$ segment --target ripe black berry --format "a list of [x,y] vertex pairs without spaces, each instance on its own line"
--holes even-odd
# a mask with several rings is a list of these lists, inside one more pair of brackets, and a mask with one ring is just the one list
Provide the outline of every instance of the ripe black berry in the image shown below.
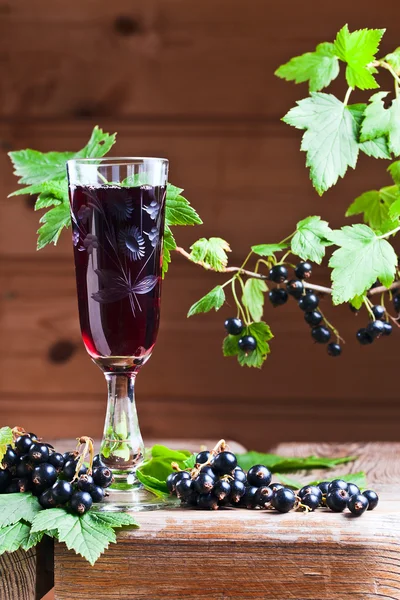
[[278,491],[279,489],[283,489],[284,487],[283,485],[279,483],[273,482],[274,483],[270,483],[269,486],[274,492]]
[[47,463],[42,463],[37,466],[33,469],[32,476],[32,482],[39,488],[44,487],[48,488],[52,486],[56,482],[57,478],[57,472],[55,468],[51,464]]
[[240,338],[239,337],[238,344],[239,348],[245,352],[249,352],[254,351],[257,345],[256,339],[252,336],[251,335],[247,335]]
[[210,452],[206,451],[202,451],[196,455],[196,460],[195,458],[196,464],[202,464],[207,463],[210,457]]
[[[65,476],[68,480],[72,480],[75,476],[76,468],[77,468],[78,460],[76,459],[74,460],[70,460],[65,463],[62,471]],[[79,471],[78,476],[85,474],[87,471],[86,465],[82,465]]]
[[101,466],[105,466],[99,454],[98,454],[94,456],[92,466],[92,470]]
[[250,468],[247,474],[247,479],[249,484],[256,487],[267,486],[271,483],[271,473],[268,468],[263,465],[255,465]]
[[320,482],[317,487],[319,487],[319,488],[324,496],[326,496],[329,490],[329,488],[330,482],[326,481],[322,482]]
[[337,512],[342,512],[346,507],[349,497],[348,493],[345,489],[335,488],[327,494],[326,499],[326,504],[332,511]]
[[324,326],[320,325],[319,326],[312,328],[311,333],[312,336],[315,341],[315,342],[323,344],[328,342],[331,336],[331,334],[328,328]]
[[29,491],[32,487],[32,483],[30,478],[26,477],[21,477],[23,478],[17,478],[19,490],[20,493],[24,493]]
[[82,491],[90,492],[91,487],[94,485],[93,477],[87,474],[87,473],[80,476],[77,483],[77,488]]
[[285,304],[287,302],[288,298],[288,294],[284,289],[280,288],[275,288],[270,290],[268,296],[271,303],[274,307],[280,306]]
[[39,497],[39,502],[41,506],[45,509],[54,508],[57,504],[55,499],[53,493],[52,489],[46,489]]
[[73,493],[71,497],[70,504],[71,511],[78,515],[82,515],[88,511],[92,507],[93,501],[91,496],[88,492],[78,491]]
[[322,499],[322,493],[321,489],[317,486],[313,486],[307,485],[309,486],[305,486],[299,490],[298,495],[301,499],[307,494],[311,494],[318,497],[320,502]]
[[197,504],[199,508],[206,509],[214,510],[218,509],[218,501],[212,493],[208,493],[204,494],[200,494],[198,497]]
[[176,486],[179,481],[183,479],[191,479],[190,473],[186,471],[178,471],[180,472],[173,473],[172,486],[172,491],[175,491]]
[[328,355],[335,357],[340,356],[342,352],[342,348],[339,344],[332,342],[328,344],[327,349]]
[[358,516],[362,515],[368,508],[369,504],[368,499],[364,495],[360,494],[356,494],[351,497],[350,498],[347,504],[348,508],[353,515]]
[[191,479],[181,479],[176,485],[176,496],[180,499],[184,500],[190,496],[193,490],[193,483]]
[[306,493],[301,500],[301,504],[307,507],[312,511],[313,511],[319,507],[320,501],[319,497],[317,495],[310,493]]
[[62,469],[64,465],[64,459],[62,454],[55,452],[50,455],[48,462],[52,465],[58,470]]
[[16,473],[17,477],[29,477],[31,474],[33,470],[34,466],[30,459],[29,455],[25,455],[20,458],[20,460],[16,469]]
[[72,485],[68,482],[63,480],[59,480],[53,485],[52,490],[53,496],[55,500],[57,505],[60,504],[65,504],[70,498],[72,494],[73,490]]
[[272,505],[278,512],[285,513],[289,512],[295,505],[296,499],[294,492],[288,488],[283,488],[276,491],[273,496],[272,501]]
[[213,493],[218,500],[223,500],[231,495],[231,486],[229,482],[222,479],[215,483],[213,490]]
[[294,279],[289,281],[286,285],[286,289],[288,293],[289,294],[295,298],[298,299],[302,296],[304,288],[302,281],[298,279]]
[[383,320],[385,316],[385,310],[384,306],[378,305],[376,305],[372,307],[372,312],[376,320]]
[[231,488],[231,494],[230,496],[231,502],[235,504],[238,503],[245,493],[246,489],[246,488],[243,482],[235,478],[230,484]]
[[8,447],[2,461],[3,466],[7,468],[11,468],[18,465],[20,458],[16,452],[15,451],[15,450],[10,447]]
[[105,493],[104,489],[98,486],[92,485],[89,491],[90,494],[94,503],[97,503],[102,501],[104,497]]
[[374,338],[368,333],[366,328],[362,328],[357,331],[356,338],[357,336],[357,341],[362,345],[368,345],[373,343]]
[[347,489],[350,499],[353,495],[357,495],[360,494],[360,490],[356,484],[352,483],[348,483],[348,487]]
[[312,265],[308,262],[301,262],[296,266],[295,270],[295,274],[298,279],[307,279],[311,276],[312,272]]
[[24,454],[28,453],[30,448],[33,443],[32,438],[28,435],[22,435],[16,439],[15,445],[17,450],[22,454]]
[[247,482],[247,478],[245,473],[243,471],[239,469],[235,469],[233,472],[233,476],[235,480],[239,481],[245,484]]
[[317,308],[319,304],[319,300],[317,296],[313,293],[307,293],[301,297],[298,303],[300,309],[306,312],[312,311]]
[[393,298],[393,305],[394,309],[398,314],[400,311],[400,295],[395,295]]
[[383,335],[387,336],[392,334],[392,329],[393,329],[391,324],[387,322],[383,322],[384,327],[383,331]]
[[0,493],[4,493],[8,486],[10,485],[12,477],[10,472],[6,469],[0,469]]
[[329,485],[328,490],[330,492],[336,489],[342,489],[346,491],[348,490],[348,483],[345,481],[340,479],[336,479],[331,481]]
[[[113,481],[113,477],[112,472],[109,468],[104,466],[105,467],[99,467],[93,471],[92,475],[94,484],[99,486],[103,488],[107,488],[111,485]],[[176,482],[177,484],[177,479]]]
[[270,269],[269,274],[269,279],[274,282],[276,283],[280,283],[284,282],[287,278],[288,274],[287,268],[283,265],[276,265]]
[[255,495],[255,501],[257,505],[263,508],[268,508],[271,506],[272,498],[274,494],[274,492],[271,488],[267,486],[259,487]]
[[311,311],[309,311],[305,312],[304,316],[305,322],[311,326],[317,326],[321,323],[323,319],[322,315],[319,311],[315,310]]
[[204,494],[210,492],[214,486],[215,480],[208,475],[201,472],[193,481],[193,489],[199,494]]
[[210,468],[212,467],[207,465],[201,469],[201,473],[207,474],[208,475],[215,480],[217,477],[212,468]]
[[256,500],[256,496],[258,489],[259,488],[252,486],[250,486],[245,488],[245,492],[240,501],[240,504],[244,506],[248,509],[252,509],[257,507],[258,505]]
[[65,463],[71,460],[76,460],[78,456],[78,453],[75,451],[69,451],[71,452],[66,452],[63,454],[64,462]]
[[379,501],[379,498],[377,494],[372,490],[367,490],[363,492],[363,494],[367,499],[369,503],[368,510],[373,510],[377,505]]
[[227,319],[224,324],[226,330],[228,334],[233,335],[239,335],[243,330],[243,323],[241,319],[232,317]]
[[14,493],[18,493],[20,492],[19,485],[19,480],[15,478],[11,480],[11,481],[7,488],[6,487],[5,493],[10,494]]
[[31,461],[36,464],[47,463],[49,458],[49,449],[47,445],[39,443],[35,443],[30,446],[29,452],[29,456]]
[[224,451],[216,455],[212,465],[213,470],[217,473],[221,475],[229,474],[235,469],[237,465],[237,461],[236,457],[233,453],[228,451]]
[[370,322],[366,328],[367,333],[373,338],[378,338],[383,334],[384,330],[384,325],[382,321],[379,320]]

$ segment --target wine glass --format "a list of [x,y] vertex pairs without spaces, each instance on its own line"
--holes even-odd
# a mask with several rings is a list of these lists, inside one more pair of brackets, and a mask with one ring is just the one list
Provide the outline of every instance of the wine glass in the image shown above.
[[136,375],[150,357],[155,344],[159,325],[162,272],[162,253],[168,161],[160,158],[103,158],[99,159],[75,159],[67,162],[79,315],[83,341],[89,355],[104,373],[108,387],[108,403],[103,437],[100,452],[101,459],[113,472],[114,482],[110,488],[104,509],[111,510],[135,509],[140,510],[158,508],[162,502],[142,487],[134,473],[144,458],[144,447],[137,416],[134,393]]

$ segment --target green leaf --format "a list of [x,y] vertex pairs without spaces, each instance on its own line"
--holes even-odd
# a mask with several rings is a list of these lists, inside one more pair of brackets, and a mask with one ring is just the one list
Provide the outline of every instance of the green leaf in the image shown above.
[[156,445],[151,449],[151,459],[142,464],[137,471],[137,476],[140,482],[150,491],[161,498],[166,498],[169,494],[166,484],[166,480],[169,474],[173,472],[171,465],[172,462],[176,462],[181,469],[190,469],[194,464],[194,458],[192,453],[188,451],[179,451],[170,449],[166,446]]
[[31,533],[30,528],[29,526],[29,533],[28,538],[23,540],[21,544],[21,547],[26,551],[35,546],[41,541],[44,535],[44,532],[39,532]]
[[180,194],[183,190],[171,184],[167,184],[166,204],[165,223],[170,226],[177,225],[191,225],[202,224],[202,221],[197,213],[187,200]]
[[350,300],[350,304],[355,308],[358,310],[359,310],[364,303],[364,300],[365,296],[356,296]]
[[367,89],[371,89],[379,87],[371,72],[370,63],[373,61],[378,50],[381,39],[385,31],[384,29],[368,29],[358,30],[350,33],[347,24],[338,32],[334,45],[334,52],[340,59],[347,63],[346,72],[346,79],[349,86],[353,88]]
[[242,300],[243,304],[247,307],[254,322],[260,322],[263,314],[264,300],[264,294],[268,289],[266,282],[260,279],[250,278],[245,282]]
[[0,428],[0,466],[8,445],[13,443],[13,436],[11,428],[7,427],[4,427]]
[[275,71],[275,75],[288,81],[293,81],[297,83],[309,82],[309,92],[318,91],[329,85],[339,74],[339,62],[334,52],[334,45],[331,43],[323,43],[318,45],[315,52],[309,52],[293,58],[288,62],[280,67]]
[[176,249],[176,244],[175,239],[171,230],[168,225],[165,225],[164,231],[163,246],[163,255],[162,270],[162,274],[163,278],[168,270],[169,264],[171,261],[171,251]]
[[384,233],[384,229],[391,230],[395,228],[398,223],[392,219],[390,211],[392,204],[398,199],[400,199],[400,191],[397,186],[390,186],[377,190],[373,190],[365,192],[355,199],[346,211],[345,216],[350,216],[363,214],[363,221],[373,229]]
[[268,341],[274,337],[269,326],[264,322],[259,322],[257,323],[253,323],[246,327],[245,330],[246,335],[252,336],[256,339],[257,345],[255,350],[247,353],[239,348],[238,355],[238,361],[241,366],[260,368],[270,352]]
[[196,241],[191,247],[190,259],[195,262],[202,263],[216,271],[222,272],[226,268],[228,261],[227,252],[232,252],[228,242],[220,238],[213,237],[208,239],[202,238]]
[[296,232],[291,241],[291,248],[293,253],[304,260],[310,260],[320,264],[325,254],[325,249],[327,245],[327,239],[331,230],[327,222],[322,220],[320,216],[311,216],[297,223]]
[[44,153],[30,149],[10,152],[8,154],[14,166],[14,175],[20,178],[18,183],[23,184],[41,184],[52,179],[59,179],[65,175],[66,162],[74,157],[75,152],[50,152]]
[[241,336],[239,335],[228,335],[224,338],[223,343],[223,354],[225,357],[236,356],[238,355],[239,351],[238,341]]
[[261,244],[252,246],[251,248],[254,253],[260,256],[272,256],[275,252],[279,252],[288,248],[288,243],[279,243],[277,244]]
[[39,222],[44,224],[38,230],[37,250],[39,250],[50,243],[56,245],[60,235],[64,227],[69,228],[71,221],[69,204],[63,203],[46,212],[41,218]]
[[280,483],[281,483],[286,487],[296,490],[299,490],[303,485],[302,483],[288,476],[281,473],[275,473],[275,477],[274,478],[278,479]]
[[397,262],[397,256],[389,242],[384,239],[379,239],[372,229],[365,225],[358,224],[351,226],[346,226],[339,230],[332,231],[329,235],[330,240],[339,247],[333,254],[328,264],[333,269],[331,274],[332,282],[332,297],[334,304],[339,304],[350,300],[356,296],[362,296],[378,278],[387,288],[393,283]]
[[13,524],[21,520],[31,523],[34,519],[36,515],[41,509],[38,499],[30,493],[14,493],[12,494],[0,495],[0,528]]
[[22,546],[26,547],[23,549],[29,549],[29,545],[28,542],[30,538],[30,526],[22,522],[17,522],[15,523],[0,529],[0,556],[5,552],[11,553],[17,550]]
[[127,513],[121,512],[103,512],[92,510],[91,509],[90,514],[101,522],[107,524],[113,528],[117,528],[125,526],[133,526],[138,528],[139,524],[133,516]]
[[384,59],[387,63],[389,63],[394,70],[397,74],[400,74],[400,47],[397,47],[395,51],[386,55]]
[[88,142],[84,148],[75,154],[73,158],[101,158],[109,152],[116,140],[116,133],[112,134],[109,134],[103,131],[99,126],[95,126]]
[[169,448],[167,446],[156,444],[151,449],[151,454],[152,458],[158,458],[166,460],[170,463],[172,462],[176,462],[180,463],[185,461],[192,456],[191,452],[187,450],[177,450]]
[[338,181],[338,177],[344,177],[348,167],[355,168],[359,151],[357,132],[357,125],[348,108],[332,94],[319,93],[312,93],[310,97],[299,101],[296,107],[292,108],[283,119],[286,123],[297,128],[306,130],[303,136],[301,150],[307,153],[306,165],[310,168],[310,177],[317,192],[321,195]]
[[387,96],[388,92],[380,92],[375,94],[370,98],[370,102],[365,110],[364,117],[361,128],[361,142],[371,140],[383,136],[387,136],[389,150],[396,156],[400,155],[400,99],[394,99],[390,107],[385,109],[383,99]]
[[[367,488],[367,482],[366,473],[363,471],[358,472],[336,476],[336,478],[341,479],[345,481],[353,483],[358,486],[361,490]],[[311,482],[307,485],[317,485],[323,481],[326,481],[326,478],[322,478]]]
[[238,463],[240,467],[246,471],[252,466],[256,464],[260,464],[264,465],[274,473],[292,472],[299,470],[305,470],[321,468],[332,468],[338,465],[354,461],[357,457],[351,456],[336,458],[310,456],[306,457],[288,457],[275,454],[250,451],[246,453],[237,455]]
[[394,162],[387,168],[390,173],[394,182],[399,186],[400,186],[400,160]]
[[368,156],[379,159],[391,159],[391,153],[389,149],[387,137],[380,137],[375,139],[366,141],[359,143],[360,150]]
[[192,316],[199,313],[204,313],[208,312],[213,308],[217,311],[221,308],[225,301],[225,294],[224,290],[221,286],[217,286],[211,290],[211,291],[190,307],[187,316],[188,317]]

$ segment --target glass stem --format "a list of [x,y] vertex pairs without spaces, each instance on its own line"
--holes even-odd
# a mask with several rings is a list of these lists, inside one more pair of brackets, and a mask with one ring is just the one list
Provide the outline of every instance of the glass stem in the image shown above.
[[100,452],[102,461],[113,471],[115,482],[114,486],[118,489],[122,485],[132,485],[138,482],[134,473],[143,460],[144,454],[144,446],[139,426],[135,402],[134,388],[135,380],[135,374],[126,374],[104,373],[108,386],[108,403],[103,438]]

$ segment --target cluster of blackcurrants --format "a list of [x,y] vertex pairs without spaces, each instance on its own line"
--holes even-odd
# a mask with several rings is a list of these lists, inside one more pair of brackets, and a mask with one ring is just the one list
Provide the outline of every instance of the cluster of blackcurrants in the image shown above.
[[[364,328],[360,328],[357,332],[356,336],[358,341],[361,345],[368,345],[374,342],[374,340],[379,338],[382,336],[389,336],[392,332],[392,325],[386,321],[386,311],[384,306],[379,305],[375,305],[371,308],[375,320],[370,321],[368,325]],[[398,302],[394,304],[396,311],[400,312],[400,296],[394,296],[394,302],[397,298]],[[353,312],[357,312],[357,309],[352,308]]]
[[15,446],[8,446],[0,467],[0,494],[32,492],[37,498],[44,509],[62,506],[69,509],[73,513],[82,515],[89,510],[94,502],[100,502],[104,499],[106,488],[110,486],[113,480],[112,471],[102,464],[98,455],[94,458],[92,475],[83,463],[77,474],[79,456],[77,452],[67,452],[63,454],[58,453],[51,444],[41,442],[34,433],[20,435],[15,441]]
[[255,465],[248,470],[247,474],[238,466],[236,456],[227,450],[216,454],[204,451],[196,456],[196,467],[191,471],[179,471],[169,475],[166,482],[169,491],[177,496],[184,505],[206,509],[217,509],[221,507],[232,507],[252,509],[274,509],[282,513],[286,513],[293,509],[297,510],[312,511],[321,506],[326,506],[336,512],[342,512],[347,506],[354,515],[360,515],[367,509],[371,510],[376,507],[378,500],[377,494],[371,490],[365,491],[362,495],[357,485],[339,480],[321,483],[317,486],[305,486],[296,493],[280,483],[271,483],[271,474],[268,468],[262,465]]

